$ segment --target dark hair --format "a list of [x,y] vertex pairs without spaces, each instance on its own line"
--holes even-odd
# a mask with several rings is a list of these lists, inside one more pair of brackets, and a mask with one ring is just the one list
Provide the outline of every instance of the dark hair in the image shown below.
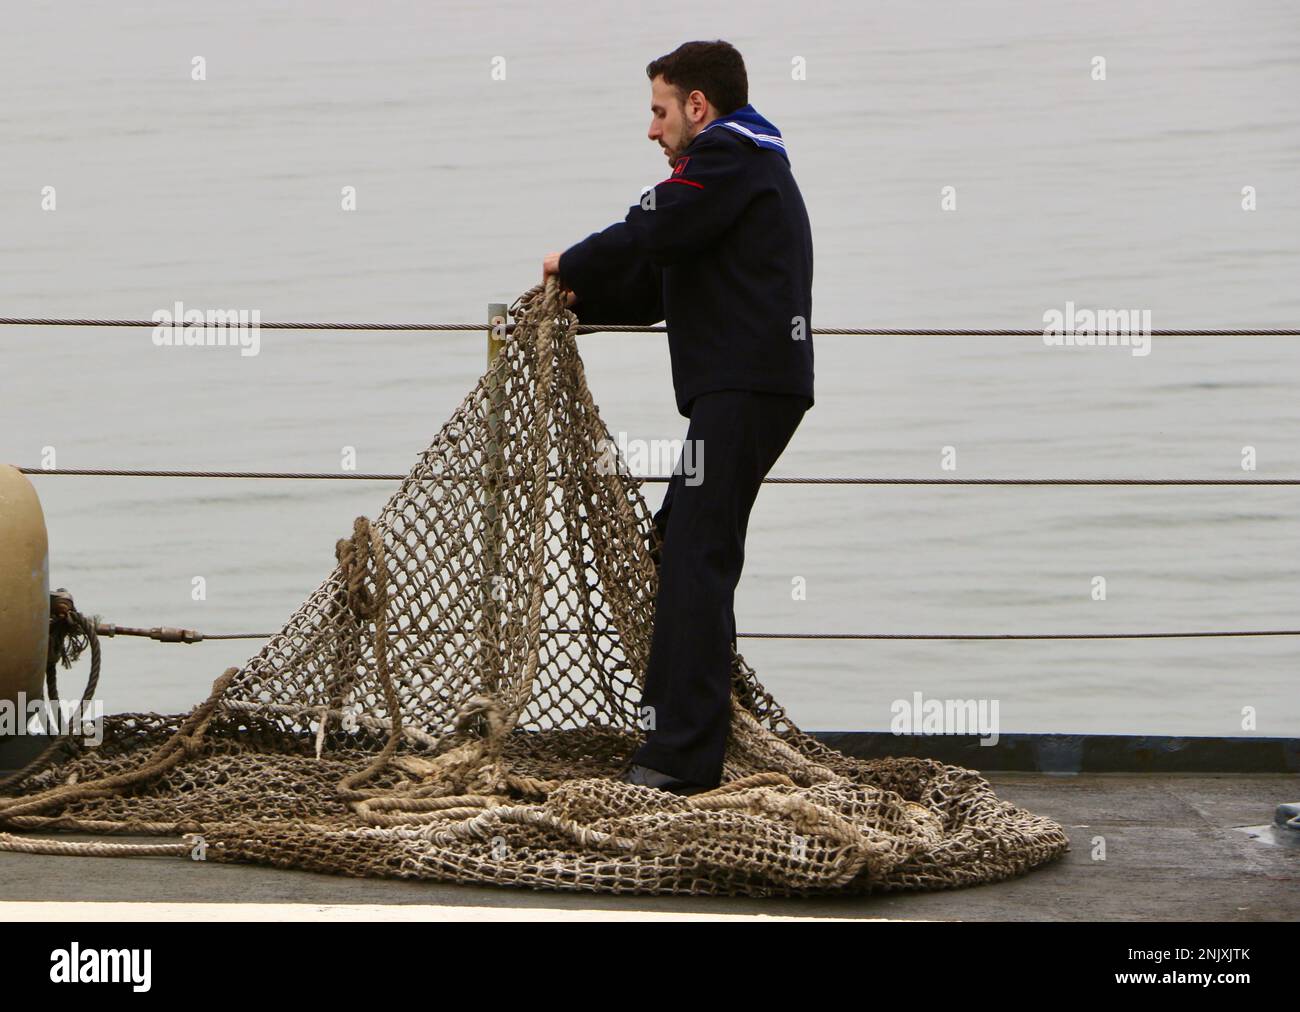
[[748,89],[747,76],[742,56],[734,47],[724,40],[686,42],[672,52],[649,63],[646,69],[647,75],[651,80],[661,75],[666,83],[676,88],[679,102],[684,104],[685,99],[692,91],[700,90],[721,115],[729,114],[748,103]]

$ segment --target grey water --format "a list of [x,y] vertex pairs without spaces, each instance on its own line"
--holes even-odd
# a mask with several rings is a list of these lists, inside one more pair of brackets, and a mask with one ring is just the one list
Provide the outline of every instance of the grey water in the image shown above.
[[[617,220],[668,168],[648,129],[646,63],[689,39],[727,38],[746,56],[752,104],[783,131],[812,222],[816,254],[813,326],[1042,328],[1044,312],[1065,307],[1150,310],[1154,327],[1300,327],[1300,10],[1288,0],[1242,2],[686,3],[161,2],[9,4],[0,29],[0,316],[145,319],[162,307],[257,308],[263,321],[485,321],[488,302],[509,302],[540,279],[540,259]],[[1159,632],[1300,629],[1300,487],[767,486],[754,507],[736,615],[744,632],[993,633]],[[1125,348],[1048,348],[1041,338],[816,338],[816,403],[773,472],[775,476],[1300,478],[1300,338],[1155,338],[1146,357]],[[49,446],[59,467],[338,471],[345,446],[362,472],[405,472],[483,371],[482,334],[262,332],[260,353],[155,347],[147,329],[5,327],[0,332],[0,461],[39,467]],[[742,639],[740,649],[798,724],[809,729],[885,728],[895,699],[997,699],[1002,730],[1288,736],[1300,733],[1300,637],[1159,640],[851,641]],[[392,484],[35,476],[52,539],[52,582],[111,623],[273,632],[334,566],[333,545],[358,514],[376,515]],[[663,335],[596,334],[579,338],[593,392],[610,430],[634,440],[681,439]],[[257,652],[256,641],[174,645],[106,640],[102,695],[109,710],[183,710],[203,698],[221,671]],[[1242,471],[1243,447],[1254,447],[1257,470]],[[941,469],[944,447],[955,448],[957,471]],[[355,187],[356,210],[341,209],[343,187]],[[206,580],[207,600],[191,600],[194,577]]]

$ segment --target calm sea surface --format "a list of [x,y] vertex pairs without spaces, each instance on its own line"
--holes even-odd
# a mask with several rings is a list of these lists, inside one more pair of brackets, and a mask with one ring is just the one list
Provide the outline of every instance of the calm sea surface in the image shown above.
[[[690,38],[728,38],[747,58],[752,104],[783,130],[815,230],[814,326],[1037,328],[1050,308],[1150,309],[1154,327],[1300,326],[1300,15],[1294,2],[742,4],[197,3],[11,5],[0,38],[0,315],[140,319],[169,306],[259,308],[262,320],[478,321],[537,281],[541,258],[616,220],[666,168],[650,141],[646,62]],[[956,633],[1173,631],[1300,628],[1300,488],[1186,488],[766,486],[755,508],[737,610],[740,631]],[[1146,358],[1122,349],[1048,349],[1039,338],[817,338],[817,403],[777,466],[776,475],[939,476],[942,447],[956,447],[959,477],[1300,477],[1300,339],[1157,339]],[[51,446],[61,467],[338,470],[342,447],[355,446],[359,471],[406,471],[482,372],[485,340],[473,334],[263,332],[261,354],[155,348],[146,329],[2,328],[0,339],[0,460],[36,467]],[[1300,637],[1155,641],[941,642],[742,641],[742,651],[799,724],[812,729],[886,727],[895,698],[997,698],[1002,730],[1239,734],[1248,707],[1262,735],[1300,734]],[[180,625],[208,632],[275,630],[333,566],[333,545],[358,514],[375,515],[394,486],[380,483],[73,478],[36,477],[51,533],[53,583],[72,589],[81,608],[123,625]],[[681,439],[662,335],[591,335],[580,339],[592,388],[610,429],[631,439]],[[185,710],[255,643],[163,644],[107,641],[102,695],[110,709]],[[342,187],[356,186],[357,211],[339,210]],[[193,576],[207,578],[207,601],[190,600]],[[1258,471],[1241,471],[1242,447],[1256,448]],[[791,601],[792,578],[807,579],[807,600]],[[940,211],[940,190],[952,186],[958,209]],[[1106,577],[1107,600],[1091,599],[1093,577]],[[55,187],[57,211],[40,209],[45,186]],[[193,58],[206,60],[206,81],[190,80]]]

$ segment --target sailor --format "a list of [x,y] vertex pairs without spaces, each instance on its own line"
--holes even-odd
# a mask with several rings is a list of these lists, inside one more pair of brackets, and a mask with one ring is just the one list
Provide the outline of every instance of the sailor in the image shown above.
[[747,76],[741,54],[725,41],[689,42],[649,64],[652,120],[647,136],[663,148],[672,172],[629,209],[623,220],[544,260],[542,278],[555,274],[580,322],[647,325],[666,320],[676,407],[689,420],[686,442],[703,451],[701,473],[684,482],[680,461],[654,520],[662,542],[655,620],[641,703],[648,730],[621,779],[686,795],[719,785],[730,722],[731,658],[735,641],[734,594],[742,569],[748,519],[761,483],[814,402],[811,328],[812,239],[807,213],[779,130],[748,103]]

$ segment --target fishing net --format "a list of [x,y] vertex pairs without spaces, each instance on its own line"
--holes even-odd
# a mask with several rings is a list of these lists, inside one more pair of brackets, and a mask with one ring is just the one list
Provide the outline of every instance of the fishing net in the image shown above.
[[[71,740],[55,762],[28,771],[0,793],[0,828],[178,836],[144,851],[338,873],[602,892],[773,896],[955,887],[1014,877],[1065,853],[1069,841],[1059,824],[1002,801],[979,773],[917,757],[860,760],[841,754],[799,730],[733,649],[731,723],[720,788],[687,797],[619,780],[640,739],[639,688],[650,646],[657,581],[658,534],[636,478],[628,475],[589,391],[576,341],[577,321],[551,282],[519,297],[500,353],[373,521],[358,517],[350,536],[337,543],[334,570],[255,657],[218,678],[208,699],[186,715],[124,714],[106,718],[102,743],[93,748]],[[129,848],[9,834],[6,848],[116,854]]]

